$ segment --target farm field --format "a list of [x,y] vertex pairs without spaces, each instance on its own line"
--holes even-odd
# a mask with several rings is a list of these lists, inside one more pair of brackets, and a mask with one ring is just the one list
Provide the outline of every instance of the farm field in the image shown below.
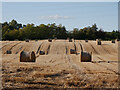
[[[67,40],[61,40],[57,39],[59,40],[53,40],[52,42],[48,42],[48,40],[42,40],[26,42],[24,41],[0,41],[1,46],[0,47],[0,54],[2,59],[0,59],[2,63],[2,81],[3,89],[8,89],[8,88],[12,89],[16,88],[20,88],[24,89],[28,88],[32,89],[45,88],[118,88],[118,75],[120,74],[118,71],[118,43],[120,42],[112,43],[110,42],[112,41],[102,41],[102,45],[96,45],[96,41],[90,40],[87,43],[83,40],[76,40],[72,42],[70,42]],[[35,51],[37,57],[35,62],[20,62],[20,54],[23,50],[27,52]],[[82,50],[88,52],[92,52],[92,62],[80,62],[80,54]],[[75,54],[70,54],[70,49],[76,49],[77,53]],[[39,50],[44,51],[45,51],[45,55],[39,55]],[[7,49],[8,50],[12,50],[12,54],[6,54]]]

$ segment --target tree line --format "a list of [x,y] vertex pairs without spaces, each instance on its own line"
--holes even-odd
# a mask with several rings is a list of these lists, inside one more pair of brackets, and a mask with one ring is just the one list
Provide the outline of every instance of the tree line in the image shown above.
[[30,40],[40,39],[40,40],[42,39],[55,38],[55,37],[59,39],[66,39],[67,37],[82,40],[88,39],[89,40],[93,40],[98,39],[107,40],[120,39],[120,33],[117,29],[116,31],[114,30],[111,32],[105,32],[104,30],[100,29],[99,30],[96,24],[95,24],[91,26],[86,27],[82,29],[75,28],[72,30],[67,31],[64,25],[63,27],[62,24],[56,25],[55,23],[51,24],[46,24],[48,25],[42,24],[38,25],[40,26],[34,26],[36,25],[32,24],[23,25],[19,23],[15,20],[14,19],[10,22],[8,22],[0,23],[2,26],[2,40],[13,40],[17,39],[19,40],[32,39]]

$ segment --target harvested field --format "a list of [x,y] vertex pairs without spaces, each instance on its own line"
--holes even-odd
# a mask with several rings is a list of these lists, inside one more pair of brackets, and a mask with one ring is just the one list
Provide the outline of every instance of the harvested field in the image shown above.
[[[43,40],[33,41],[29,41],[29,43],[24,41],[4,41],[0,42],[2,45],[0,48],[0,52],[2,63],[2,81],[3,89],[13,89],[18,88],[23,89],[27,89],[32,88],[30,89],[49,88],[118,88],[118,75],[120,75],[118,71],[118,42],[114,43],[111,43],[111,41],[102,41],[102,45],[96,45],[96,41],[89,40],[86,44],[85,40],[75,40],[75,42],[69,42],[69,40],[62,40],[56,39],[58,40],[53,40],[52,42],[48,42],[48,40]],[[20,62],[20,54],[23,50],[27,52],[31,52],[34,51],[37,57],[36,58],[36,62]],[[81,51],[86,52],[92,52],[92,62],[80,62],[80,55]],[[70,49],[76,50],[76,54],[70,54]],[[4,53],[8,50],[12,50],[12,54],[6,54]],[[39,55],[39,51],[45,51],[45,55]]]

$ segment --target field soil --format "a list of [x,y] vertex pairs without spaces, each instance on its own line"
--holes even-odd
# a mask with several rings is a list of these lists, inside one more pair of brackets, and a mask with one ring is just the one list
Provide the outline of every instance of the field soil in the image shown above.
[[[2,83],[3,89],[13,89],[17,88],[22,89],[29,89],[50,88],[118,88],[118,75],[120,74],[118,71],[118,43],[120,42],[112,43],[110,42],[112,41],[102,41],[102,45],[96,45],[96,41],[90,40],[87,43],[83,40],[76,40],[72,42],[70,42],[67,40],[53,40],[51,43],[46,40],[33,41],[35,40],[29,42],[21,41],[0,41],[0,61],[2,64],[0,65],[1,69],[0,71],[2,74]],[[20,54],[22,50],[29,52],[33,51],[36,53],[37,59],[36,57],[36,62],[20,62]],[[92,62],[81,62],[80,59],[80,54],[82,50],[85,52],[92,52]],[[76,49],[77,53],[75,54],[70,54],[70,49]],[[45,51],[45,55],[39,55],[39,50],[44,51]],[[6,54],[7,49],[8,50],[12,50],[12,54]]]

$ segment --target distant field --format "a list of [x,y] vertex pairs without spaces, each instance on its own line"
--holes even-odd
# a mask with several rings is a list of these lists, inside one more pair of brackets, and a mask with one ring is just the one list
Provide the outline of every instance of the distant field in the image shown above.
[[[38,41],[32,41],[28,42],[22,41],[1,41],[2,45],[0,48],[0,55],[2,55],[2,80],[3,88],[12,88],[10,89],[17,88],[35,88],[33,89],[42,88],[47,88],[51,87],[58,88],[107,88],[118,88],[118,42],[114,43],[111,43],[111,41],[102,41],[102,45],[96,45],[96,41],[89,40],[87,43],[83,40],[75,40],[75,42],[68,42],[68,40],[53,40],[53,42],[49,42],[46,40],[40,40]],[[38,56],[35,63],[29,62],[20,62],[19,60],[21,51],[23,51],[23,50],[28,52],[33,51],[38,55],[38,52],[41,50],[46,52],[47,54]],[[92,61],[94,62],[80,62],[80,53],[82,48],[84,50],[82,51],[92,52]],[[76,48],[77,54],[70,54],[70,49],[75,49],[76,46]],[[13,54],[5,54],[7,50],[11,50]]]

